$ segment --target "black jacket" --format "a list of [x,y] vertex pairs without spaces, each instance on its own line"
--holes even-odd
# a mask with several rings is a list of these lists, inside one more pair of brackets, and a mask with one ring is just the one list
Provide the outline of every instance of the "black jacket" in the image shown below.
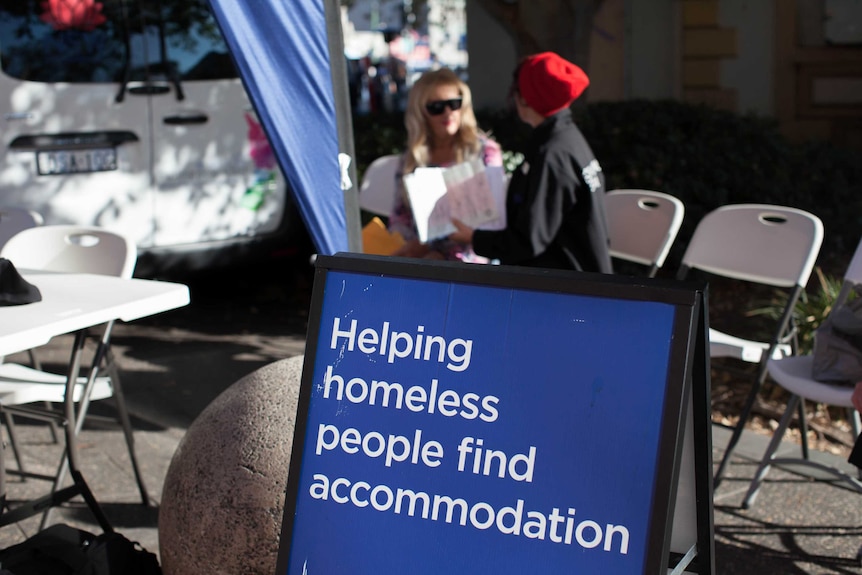
[[513,175],[507,191],[506,212],[507,228],[499,231],[475,230],[473,238],[473,249],[477,253],[505,264],[611,273],[612,269],[608,247],[609,243],[604,205],[604,178],[599,164],[567,109],[548,118],[534,130],[525,160]]

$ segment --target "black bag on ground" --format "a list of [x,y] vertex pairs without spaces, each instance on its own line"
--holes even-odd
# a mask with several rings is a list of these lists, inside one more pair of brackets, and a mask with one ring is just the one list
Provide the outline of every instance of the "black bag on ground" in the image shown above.
[[832,310],[815,332],[812,371],[812,375],[815,380],[823,382],[853,385],[862,380],[862,294],[859,293],[860,287],[856,286],[848,301]]
[[83,570],[81,575],[161,575],[162,571],[158,562],[156,555],[141,547],[139,543],[131,541],[118,532],[99,534],[86,550],[90,571]]
[[55,524],[41,531],[23,542],[0,551],[0,573],[18,575],[162,575],[156,556],[117,532],[96,535],[64,524]]
[[81,573],[88,560],[85,550],[95,538],[94,534],[62,524],[56,524],[37,533],[23,542],[0,551],[0,568],[15,575],[53,575]]

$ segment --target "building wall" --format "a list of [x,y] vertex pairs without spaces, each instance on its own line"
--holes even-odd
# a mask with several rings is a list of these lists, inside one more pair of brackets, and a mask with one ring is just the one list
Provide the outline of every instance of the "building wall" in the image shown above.
[[835,7],[851,3],[819,0],[798,0],[792,3],[785,0],[774,0],[776,42],[773,75],[775,79],[775,114],[784,133],[793,138],[827,140],[862,152],[862,46],[858,43],[848,44],[830,43],[825,40],[826,6]]
[[737,57],[721,60],[721,86],[734,91],[736,95],[736,112],[752,112],[762,115],[774,116],[773,94],[774,48],[775,41],[774,30],[774,11],[772,3],[762,0],[722,0],[719,7],[719,25],[724,28],[736,30],[737,48]]
[[[589,101],[618,100],[630,98],[658,99],[675,97],[678,93],[678,37],[675,13],[678,0],[651,0],[647,2],[632,0],[605,0],[595,20],[588,73],[591,79],[591,85],[586,97]],[[504,107],[512,71],[516,65],[517,55],[513,40],[504,29],[475,2],[467,2],[467,41],[469,57],[469,79],[477,107]]]
[[739,53],[737,31],[733,24],[725,25],[720,21],[720,0],[684,0],[680,3],[681,49],[681,96],[683,100],[694,103],[701,103],[729,110],[737,110],[737,90],[725,85],[723,79],[723,68],[726,61],[738,59]]
[[[857,0],[610,0],[606,0],[595,21],[589,70],[592,85],[586,96],[590,101],[642,98],[651,99],[675,98],[741,113],[752,113],[776,118],[785,134],[800,139],[823,139],[862,149],[862,43],[831,44],[823,38],[832,11],[849,6],[858,12]],[[470,82],[479,106],[503,106],[516,55],[512,39],[474,2],[467,2],[467,15]],[[836,22],[844,27],[835,32],[849,34],[849,24]]]
[[467,43],[469,58],[468,66],[469,84],[473,95],[474,105],[477,109],[488,108],[498,109],[506,106],[506,97],[517,58],[516,48],[512,39],[504,29],[476,2],[467,2],[467,10]]
[[626,19],[628,47],[626,55],[627,65],[627,83],[626,98],[664,99],[679,97],[679,85],[680,65],[678,56],[679,50],[678,0],[626,0]]
[[626,96],[626,52],[627,48],[626,27],[626,0],[605,0],[594,20],[590,51],[590,58],[587,72],[590,78],[590,86],[585,96],[590,101],[624,100]]

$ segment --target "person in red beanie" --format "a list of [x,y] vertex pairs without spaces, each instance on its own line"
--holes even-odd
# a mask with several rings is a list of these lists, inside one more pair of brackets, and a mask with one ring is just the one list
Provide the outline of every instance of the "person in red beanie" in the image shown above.
[[569,107],[589,85],[589,79],[582,69],[552,52],[545,52],[524,58],[516,69],[511,91],[520,120],[534,127],[523,164],[513,173],[507,192],[506,210],[507,226],[504,230],[474,230],[458,220],[452,220],[457,230],[448,238],[471,245],[476,253],[504,264],[612,273],[604,199],[604,178],[600,166],[588,144],[574,122]]

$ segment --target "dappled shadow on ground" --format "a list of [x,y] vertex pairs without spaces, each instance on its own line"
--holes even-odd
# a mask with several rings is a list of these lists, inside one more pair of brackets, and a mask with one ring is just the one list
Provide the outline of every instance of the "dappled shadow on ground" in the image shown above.
[[[856,575],[860,574],[858,561],[852,559],[800,553],[799,549],[776,550],[756,543],[744,542],[737,546],[717,541],[715,545],[716,563],[716,574],[721,575],[732,575],[742,573],[756,573],[790,575],[809,575],[813,573],[821,573]],[[782,541],[792,537],[785,526],[781,534]],[[812,567],[818,570],[812,572]]]
[[[862,541],[862,502],[858,493],[833,480],[826,481],[821,474],[809,475],[810,469],[773,466],[764,479],[755,501],[746,510],[743,503],[769,439],[754,433],[744,437],[726,469],[724,479],[716,489],[713,498],[716,569],[718,575],[738,575],[755,573],[841,575],[862,573],[857,557]],[[731,431],[719,426],[713,426],[713,452],[714,470],[723,453],[724,445]],[[823,454],[813,454],[830,466],[849,467],[837,458]],[[792,446],[784,446],[783,451],[790,458],[798,451]]]
[[[859,574],[862,567],[858,557],[842,556],[839,549],[854,548],[862,542],[862,526],[801,524],[774,523],[741,511],[733,506],[716,506],[715,548],[716,571],[719,575],[743,573],[809,574],[814,573]],[[821,541],[819,545],[811,545],[814,539]],[[817,548],[819,552],[812,552],[811,548]],[[836,550],[834,554],[826,553],[830,550]]]
[[[113,527],[120,531],[137,528],[156,528],[158,523],[159,506],[155,505],[144,506],[140,503],[100,502],[101,509],[109,519]],[[71,504],[67,504],[64,508],[65,518],[70,521],[86,524],[94,521],[91,511],[85,504],[76,501]]]

